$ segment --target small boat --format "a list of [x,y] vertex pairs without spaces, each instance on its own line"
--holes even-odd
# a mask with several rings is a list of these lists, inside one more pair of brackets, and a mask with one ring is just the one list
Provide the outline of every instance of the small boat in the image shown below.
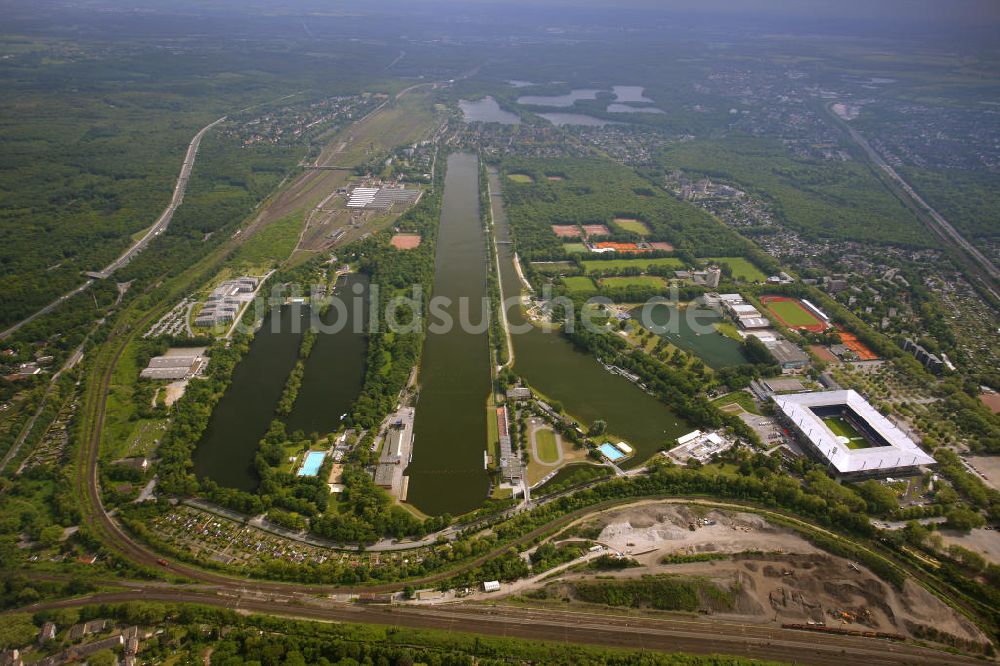
[[347,415],[347,413],[343,413],[340,417],[341,422],[343,420],[344,420]]

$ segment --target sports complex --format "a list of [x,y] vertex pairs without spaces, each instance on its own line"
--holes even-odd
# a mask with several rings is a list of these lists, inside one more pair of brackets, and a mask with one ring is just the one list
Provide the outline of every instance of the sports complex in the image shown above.
[[876,410],[854,389],[777,396],[773,398],[780,419],[812,455],[826,463],[831,470],[841,477],[857,478],[912,474],[917,472],[920,466],[935,464],[935,459],[926,453],[907,435]]
[[821,332],[830,326],[830,318],[810,302],[782,296],[761,296],[760,301],[781,324],[791,329],[807,330],[813,332]]

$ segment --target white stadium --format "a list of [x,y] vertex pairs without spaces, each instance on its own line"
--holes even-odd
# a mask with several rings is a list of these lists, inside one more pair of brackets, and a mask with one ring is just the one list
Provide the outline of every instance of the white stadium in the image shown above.
[[[876,410],[854,389],[773,396],[781,420],[792,430],[811,453],[823,461],[840,476],[852,478],[910,474],[917,472],[920,466],[936,464],[934,458],[927,454],[907,435]],[[831,428],[831,421],[846,424],[840,429],[852,431],[855,437],[835,433]]]

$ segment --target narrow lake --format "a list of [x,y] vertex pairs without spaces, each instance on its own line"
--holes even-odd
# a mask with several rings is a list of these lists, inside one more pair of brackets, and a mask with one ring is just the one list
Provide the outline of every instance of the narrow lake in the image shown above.
[[543,113],[538,115],[558,126],[572,125],[587,126],[600,126],[622,124],[615,121],[606,120],[583,114],[554,112],[552,113]]
[[[454,325],[444,332],[427,331],[419,374],[419,396],[416,407],[412,461],[405,473],[410,477],[407,501],[425,513],[435,515],[447,512],[457,515],[474,509],[486,499],[489,483],[484,463],[487,436],[486,401],[491,389],[487,312],[482,302],[487,298],[487,256],[484,233],[479,216],[478,161],[474,154],[456,153],[448,157],[435,262],[434,301],[450,299],[441,310],[452,318]],[[458,325],[462,318],[473,327]]]
[[[607,423],[608,432],[625,439],[636,449],[636,455],[624,466],[635,466],[649,458],[661,447],[692,428],[655,397],[651,396],[623,377],[609,373],[591,354],[577,350],[570,341],[557,332],[548,332],[533,326],[527,332],[512,335],[514,350],[514,371],[534,387],[552,399],[560,401],[567,413],[582,420],[585,426],[600,418]],[[489,174],[500,264],[502,290],[505,299],[518,298],[523,288],[514,270],[512,245],[504,242],[510,240],[509,224],[500,200],[501,184],[499,175],[491,168]],[[523,327],[528,322],[520,307],[508,307],[507,317],[512,327]]]
[[301,306],[286,306],[269,310],[251,343],[248,352],[234,370],[231,384],[211,415],[208,425],[193,455],[194,471],[199,476],[208,478],[223,486],[249,491],[256,488],[258,481],[253,465],[258,443],[272,421],[288,375],[296,363],[303,332],[308,323],[308,308]]
[[479,100],[474,101],[460,100],[459,105],[466,123],[477,122],[494,122],[504,124],[520,124],[519,115],[503,110],[492,96],[488,96]]
[[577,100],[595,100],[600,89],[574,89],[569,94],[547,96],[543,95],[529,95],[521,96],[516,100],[518,104],[525,105],[532,105],[554,107],[570,107],[574,105]]
[[339,278],[332,296],[344,304],[343,310],[332,305],[321,317],[319,330],[311,353],[306,362],[302,384],[292,411],[286,420],[287,430],[290,434],[299,430],[308,436],[314,433],[322,435],[338,430],[341,424],[340,417],[349,411],[361,390],[365,372],[367,352],[367,338],[363,328],[368,318],[369,279],[365,274],[349,274]]

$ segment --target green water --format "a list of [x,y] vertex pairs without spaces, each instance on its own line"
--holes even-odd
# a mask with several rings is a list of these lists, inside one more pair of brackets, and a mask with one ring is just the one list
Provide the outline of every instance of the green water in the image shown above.
[[450,306],[442,309],[457,323],[445,332],[428,331],[424,345],[419,376],[420,393],[416,407],[412,461],[405,473],[410,477],[407,501],[426,513],[436,515],[447,512],[457,515],[473,509],[483,502],[488,491],[488,478],[483,464],[487,436],[486,401],[491,388],[487,326],[480,326],[482,332],[468,332],[459,325],[459,298],[469,299],[468,314],[465,319],[475,325],[485,321],[483,300],[487,297],[487,252],[478,207],[478,161],[474,154],[460,153],[450,155],[448,159],[435,261],[434,299],[451,298]]
[[315,343],[306,363],[301,387],[291,413],[286,420],[287,430],[290,434],[299,430],[308,435],[315,433],[322,435],[339,429],[341,422],[340,417],[349,411],[361,390],[365,371],[367,351],[367,339],[363,328],[368,316],[369,279],[364,274],[349,274],[338,279],[333,296],[345,304],[343,311],[331,306],[322,317]]
[[647,328],[668,326],[669,330],[660,334],[676,347],[694,354],[700,358],[711,368],[718,369],[748,363],[748,359],[744,355],[740,343],[715,330],[713,324],[723,321],[722,315],[714,310],[706,308],[691,309],[693,305],[683,309],[671,304],[656,304],[648,309],[648,320],[644,321],[642,315],[643,308],[636,308],[629,314]]
[[[308,307],[285,306],[280,309],[277,330],[272,330],[275,308],[269,311],[251,343],[248,352],[234,370],[231,384],[216,406],[193,456],[194,470],[198,476],[206,477],[223,486],[249,491],[256,488],[258,480],[253,464],[258,444],[273,418],[288,375],[296,363],[303,330],[308,322]],[[294,319],[299,319],[299,327],[293,327]]]
[[[637,465],[649,458],[661,447],[692,428],[655,397],[651,396],[623,377],[609,373],[591,354],[577,350],[568,340],[557,333],[533,327],[527,332],[513,335],[514,355],[514,371],[534,387],[552,399],[560,401],[566,412],[588,424],[602,418],[607,424],[609,432],[628,441],[636,449],[636,455],[624,466]],[[500,263],[501,281],[505,299],[516,298],[521,292],[521,286],[513,266],[513,252],[510,244],[502,242],[510,239],[509,225],[502,207],[500,195],[501,182],[497,174],[491,169],[489,174]],[[518,306],[508,308],[507,316],[512,327],[525,327],[526,319]]]

